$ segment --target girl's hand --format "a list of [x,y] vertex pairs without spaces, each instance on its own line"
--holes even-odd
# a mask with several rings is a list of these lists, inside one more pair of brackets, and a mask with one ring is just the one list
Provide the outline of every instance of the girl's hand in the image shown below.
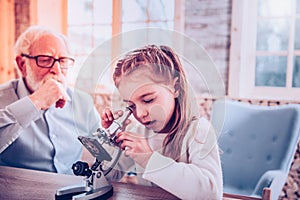
[[137,163],[144,168],[145,168],[153,152],[148,143],[145,137],[140,134],[128,132],[121,132],[117,134],[117,137],[116,142],[121,142],[120,148],[121,147],[124,151],[125,149],[125,155],[129,156],[130,157]]
[[113,120],[117,119],[123,115],[123,111],[121,110],[119,110],[113,113],[111,109],[109,108],[105,108],[102,113],[101,118],[102,119],[101,122],[103,128],[107,128],[112,124]]
[[[102,127],[106,129],[107,128],[109,128],[113,121],[117,119],[123,115],[123,111],[121,110],[115,111],[117,112],[111,112],[113,111],[109,108],[105,108],[102,113],[101,117],[101,121]],[[126,126],[130,124],[131,122],[128,118],[123,125],[122,130],[125,130]]]
[[102,113],[101,116],[101,123],[103,128],[108,128],[112,123],[114,119],[112,111],[110,108],[105,108]]

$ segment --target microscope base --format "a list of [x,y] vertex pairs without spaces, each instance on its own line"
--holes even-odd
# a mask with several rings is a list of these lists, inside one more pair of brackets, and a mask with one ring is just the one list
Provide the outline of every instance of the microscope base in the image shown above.
[[91,189],[90,187],[82,186],[74,186],[62,188],[58,190],[57,191],[55,195],[55,200],[105,200],[107,199],[113,195],[113,189],[112,185],[108,185],[97,189]]

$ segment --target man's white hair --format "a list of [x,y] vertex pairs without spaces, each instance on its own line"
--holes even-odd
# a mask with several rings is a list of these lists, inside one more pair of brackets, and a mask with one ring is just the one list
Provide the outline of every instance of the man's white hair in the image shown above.
[[33,43],[41,38],[42,36],[47,35],[52,35],[58,38],[61,38],[65,44],[65,45],[67,49],[68,53],[70,53],[70,47],[66,37],[62,34],[54,31],[47,27],[35,25],[36,26],[31,26],[24,31],[18,38],[15,44],[14,49],[15,56],[21,55],[22,53],[29,54],[30,54],[30,49]]

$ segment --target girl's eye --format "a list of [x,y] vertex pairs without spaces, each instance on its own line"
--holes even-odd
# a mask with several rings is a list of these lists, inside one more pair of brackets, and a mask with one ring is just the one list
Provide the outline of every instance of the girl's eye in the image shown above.
[[150,103],[155,99],[146,99],[148,100],[142,100],[146,103]]

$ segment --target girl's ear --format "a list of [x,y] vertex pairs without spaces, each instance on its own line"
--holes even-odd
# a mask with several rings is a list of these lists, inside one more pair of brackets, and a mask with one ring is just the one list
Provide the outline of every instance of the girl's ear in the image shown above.
[[17,56],[15,60],[16,60],[16,65],[17,63],[18,68],[21,72],[23,77],[27,76],[26,75],[26,68],[25,61],[21,56]]
[[174,92],[174,96],[176,99],[179,95],[180,86],[179,88],[179,86],[178,77],[176,77],[173,81],[173,86],[175,91]]

